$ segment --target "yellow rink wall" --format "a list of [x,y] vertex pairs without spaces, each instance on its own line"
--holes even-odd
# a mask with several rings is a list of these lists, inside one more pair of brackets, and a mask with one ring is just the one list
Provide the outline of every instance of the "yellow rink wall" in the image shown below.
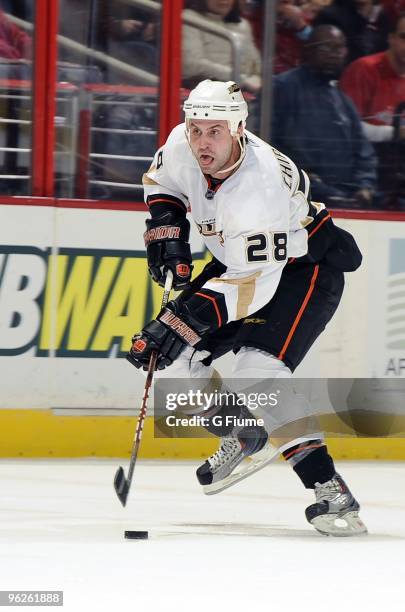
[[[50,410],[33,410],[1,409],[0,414],[0,458],[14,458],[18,457],[37,458],[53,457],[64,458],[93,457],[129,457],[136,425],[136,417],[98,416],[57,416]],[[405,460],[405,439],[400,437],[384,438],[358,438],[347,436],[326,438],[329,448],[335,459],[382,460]],[[154,438],[153,417],[147,417],[139,457],[158,459],[198,459],[207,456],[216,450],[217,444],[215,438],[185,439]]]

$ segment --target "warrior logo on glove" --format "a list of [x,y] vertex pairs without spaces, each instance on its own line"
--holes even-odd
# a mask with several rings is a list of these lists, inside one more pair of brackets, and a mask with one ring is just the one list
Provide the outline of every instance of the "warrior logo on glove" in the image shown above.
[[146,246],[155,241],[168,240],[179,239],[180,235],[180,228],[171,226],[163,226],[150,229],[144,233],[144,241]]
[[190,276],[191,272],[190,267],[188,264],[177,264],[176,269],[176,273],[178,277],[186,278]]
[[136,352],[143,352],[145,349],[147,345],[147,343],[143,340],[139,338],[138,338],[133,342],[132,346],[132,350]]

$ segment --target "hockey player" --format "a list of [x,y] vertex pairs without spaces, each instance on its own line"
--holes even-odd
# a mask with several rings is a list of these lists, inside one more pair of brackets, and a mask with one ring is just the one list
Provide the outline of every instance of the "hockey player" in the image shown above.
[[[205,80],[192,91],[184,104],[185,122],[174,129],[163,147],[156,153],[152,166],[144,177],[145,198],[151,216],[146,222],[145,240],[150,275],[162,286],[168,270],[172,271],[175,289],[186,289],[135,336],[127,359],[137,367],[147,368],[152,350],[158,352],[157,369],[168,368],[172,377],[211,378],[214,373],[211,361],[231,350],[235,353],[233,376],[237,379],[255,377],[270,380],[290,377],[334,313],[342,295],[345,271],[355,270],[361,264],[361,255],[351,235],[335,226],[323,204],[311,202],[309,178],[291,160],[245,129],[248,108],[236,83]],[[359,505],[336,470],[321,434],[296,436],[278,443],[278,450],[291,465],[306,488],[314,489],[316,501],[305,510],[307,519],[321,534],[350,535],[367,532],[358,515]],[[251,427],[206,428],[222,437],[219,449],[197,471],[197,477],[207,493],[217,492],[230,485],[236,467],[247,457],[264,457],[259,466],[269,461],[270,453],[266,428],[258,425]],[[214,258],[191,283],[192,261],[190,252],[188,210]],[[232,408],[234,417],[249,415],[246,407]],[[230,408],[218,406],[214,411],[225,412]]]

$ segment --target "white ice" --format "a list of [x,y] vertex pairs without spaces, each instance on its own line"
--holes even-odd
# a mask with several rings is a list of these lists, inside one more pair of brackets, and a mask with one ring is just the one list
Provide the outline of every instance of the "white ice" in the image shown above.
[[[120,463],[127,469],[126,461],[75,460],[2,460],[0,464],[1,492],[0,517],[0,590],[64,590],[64,607],[55,609],[74,611],[161,611],[248,612],[252,610],[346,612],[403,610],[405,598],[405,463],[339,463],[338,468],[362,505],[361,515],[369,530],[369,535],[361,538],[328,538],[316,533],[304,518],[304,509],[313,499],[313,493],[304,489],[288,465],[272,465],[225,492],[208,498],[202,494],[194,476],[196,463],[138,462],[127,508],[122,509],[112,486],[113,474]],[[124,529],[149,530],[150,539],[146,541],[124,541]]]

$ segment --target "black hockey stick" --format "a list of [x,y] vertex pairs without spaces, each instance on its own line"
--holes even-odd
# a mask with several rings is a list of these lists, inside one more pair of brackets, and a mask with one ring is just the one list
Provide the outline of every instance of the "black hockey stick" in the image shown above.
[[[152,384],[154,372],[155,371],[158,355],[157,351],[153,351],[150,357],[142,404],[138,418],[131,454],[128,475],[126,479],[124,469],[120,466],[116,472],[114,480],[114,488],[121,503],[125,507],[130,489],[138,453],[142,436],[144,423],[147,409],[147,402],[149,395],[149,391]],[[161,307],[162,309],[167,305],[172,287],[173,279],[172,271],[168,270]]]

